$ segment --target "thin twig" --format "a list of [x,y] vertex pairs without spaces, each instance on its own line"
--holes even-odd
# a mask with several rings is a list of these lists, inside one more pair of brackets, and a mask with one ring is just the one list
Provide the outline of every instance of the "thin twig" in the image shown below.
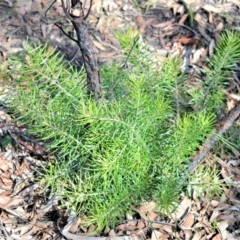
[[197,33],[191,28],[183,24],[174,23],[174,24],[171,25],[174,26],[178,26],[183,27],[187,29],[193,33],[194,33],[195,36],[197,36]]
[[90,6],[86,15],[84,18],[85,21],[88,17],[90,13],[92,5],[92,0],[90,0]]
[[61,26],[56,23],[53,24],[56,26],[61,30],[63,34],[73,41],[77,43],[78,43],[78,41],[70,36],[70,35],[65,32]]
[[[46,15],[47,15],[47,13],[50,9],[55,3],[57,0],[54,0],[52,2],[50,2],[50,4],[45,9],[42,10],[45,11],[44,17],[45,17],[45,19],[47,19]],[[46,9],[46,10],[45,10]]]

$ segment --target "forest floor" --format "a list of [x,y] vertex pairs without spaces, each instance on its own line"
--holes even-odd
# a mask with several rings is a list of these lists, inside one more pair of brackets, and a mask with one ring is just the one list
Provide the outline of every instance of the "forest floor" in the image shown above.
[[[65,239],[102,240],[108,237],[126,239],[149,239],[153,240],[170,239],[211,239],[215,240],[224,239],[240,239],[239,227],[240,223],[240,194],[239,190],[240,176],[240,146],[236,151],[220,157],[210,154],[205,159],[204,164],[217,164],[219,171],[219,180],[229,184],[224,191],[224,196],[211,199],[191,197],[179,196],[181,203],[176,211],[172,215],[162,217],[154,210],[155,202],[145,203],[135,209],[135,216],[127,215],[126,221],[118,224],[112,229],[107,229],[101,234],[94,232],[95,226],[86,229],[81,226],[81,219],[58,209],[59,202],[55,197],[40,193],[42,187],[35,183],[34,179],[41,166],[46,165],[51,157],[46,153],[44,144],[40,143],[36,140],[25,142],[19,136],[8,133],[9,126],[23,130],[23,127],[12,123],[12,117],[0,103],[0,239]],[[123,59],[120,49],[120,44],[114,35],[114,31],[124,29],[130,26],[138,28],[143,38],[147,43],[155,61],[162,62],[169,56],[180,55],[184,60],[184,70],[190,77],[197,68],[207,68],[206,59],[211,56],[222,32],[227,29],[240,30],[240,0],[223,1],[205,0],[168,1],[160,0],[103,0],[93,0],[90,14],[87,19],[89,30],[94,46],[94,50],[100,66],[111,61],[119,61]],[[62,22],[63,27],[70,35],[74,33],[71,24],[65,19],[60,0],[58,0],[45,16],[49,0],[5,0],[0,2],[0,68],[11,70],[16,66],[10,66],[7,60],[10,55],[23,50],[28,41],[39,43],[47,42],[53,47],[58,49],[70,63],[78,67],[82,66],[81,53],[76,45],[67,38],[53,22],[57,20]],[[228,111],[240,100],[240,63],[237,71],[232,77],[231,83],[225,90]],[[0,91],[5,91],[5,86],[12,84],[0,74]],[[90,1],[86,0],[83,7],[87,11],[90,6]],[[195,85],[192,77],[188,86]],[[14,140],[15,144],[11,143],[10,138]]]

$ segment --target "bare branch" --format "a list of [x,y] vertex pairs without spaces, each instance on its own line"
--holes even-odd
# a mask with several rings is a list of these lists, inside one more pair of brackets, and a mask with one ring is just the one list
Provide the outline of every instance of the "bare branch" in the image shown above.
[[[222,118],[216,128],[216,130],[215,134],[211,136],[207,139],[202,147],[198,152],[192,159],[192,161],[190,165],[187,170],[187,173],[190,174],[194,172],[199,164],[203,161],[207,153],[211,150],[214,145],[218,140],[220,136],[224,134],[233,124],[240,116],[240,101],[238,101],[236,105]],[[182,179],[184,180],[188,178],[185,174]]]

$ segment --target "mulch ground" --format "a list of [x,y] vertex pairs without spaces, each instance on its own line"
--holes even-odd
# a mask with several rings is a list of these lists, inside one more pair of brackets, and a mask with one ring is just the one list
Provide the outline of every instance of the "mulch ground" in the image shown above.
[[[224,239],[240,239],[239,225],[240,221],[239,207],[240,159],[240,148],[235,152],[221,158],[209,154],[206,158],[204,164],[217,164],[221,180],[229,184],[221,198],[217,196],[210,200],[205,197],[197,198],[192,194],[191,198],[180,196],[181,203],[175,213],[170,216],[164,217],[154,210],[155,203],[144,203],[135,210],[135,216],[126,215],[126,221],[117,225],[112,229],[107,229],[100,234],[94,232],[95,226],[86,229],[81,226],[81,219],[73,214],[59,209],[60,201],[56,196],[49,196],[48,191],[34,181],[39,176],[42,166],[47,166],[48,161],[52,161],[53,157],[48,154],[43,144],[28,134],[26,129],[13,122],[13,117],[1,103],[2,98],[0,94],[0,239],[72,239],[101,240],[107,237],[126,239],[132,238],[157,240],[166,239],[211,239],[215,240]],[[220,3],[213,1],[170,1],[98,0],[93,0],[90,14],[87,20],[89,30],[94,46],[94,50],[100,66],[106,62],[123,60],[119,43],[114,35],[114,31],[125,29],[130,26],[138,28],[144,40],[152,53],[153,62],[160,63],[170,56],[180,55],[184,60],[183,70],[190,75],[189,87],[196,85],[193,77],[196,72],[200,74],[199,67],[206,68],[206,58],[211,56],[222,32],[226,29],[240,30],[240,0],[224,1]],[[7,68],[9,72],[15,66],[10,66],[7,60],[9,55],[23,50],[27,41],[41,43],[47,42],[58,49],[70,63],[78,67],[82,65],[81,53],[76,45],[67,38],[53,22],[59,21],[68,34],[75,36],[70,22],[66,21],[61,6],[61,1],[57,0],[53,7],[45,14],[49,0],[6,0],[0,2],[0,55],[1,69]],[[232,108],[236,102],[240,100],[240,66],[239,71],[232,76],[231,84],[225,89],[228,109]],[[0,74],[0,91],[4,92],[11,83]],[[90,8],[90,1],[86,0],[84,4],[85,12]]]

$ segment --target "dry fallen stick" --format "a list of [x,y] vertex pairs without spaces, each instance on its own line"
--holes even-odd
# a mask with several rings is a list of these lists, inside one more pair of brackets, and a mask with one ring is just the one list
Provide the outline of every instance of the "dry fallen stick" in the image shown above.
[[[209,152],[221,135],[223,135],[233,124],[240,116],[240,101],[238,101],[236,105],[227,113],[227,115],[222,118],[216,128],[216,131],[214,135],[209,137],[205,142],[201,149],[198,152],[192,159],[192,161],[190,165],[187,170],[187,173],[190,174],[194,172],[197,167],[205,157],[208,152]],[[183,180],[186,180],[187,178],[186,174],[184,177],[183,175]]]

